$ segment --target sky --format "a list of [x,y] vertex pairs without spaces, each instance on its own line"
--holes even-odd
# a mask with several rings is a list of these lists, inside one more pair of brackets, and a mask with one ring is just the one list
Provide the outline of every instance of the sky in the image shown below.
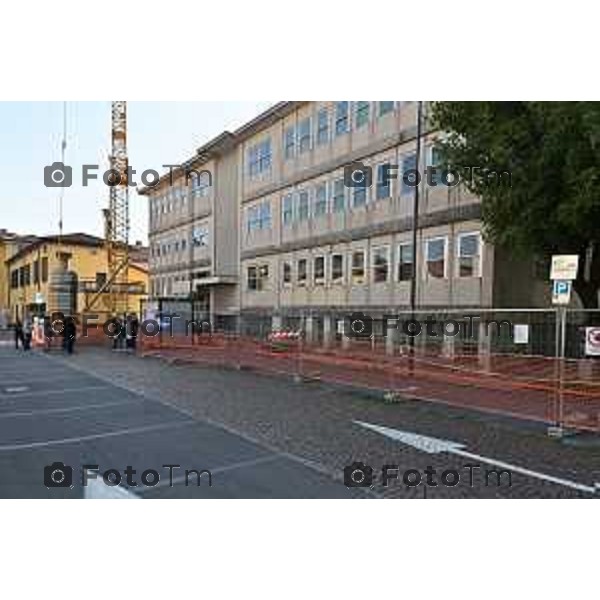
[[[44,185],[44,167],[60,160],[64,106],[62,102],[0,102],[0,227],[22,234],[48,235],[58,233],[60,188],[49,188]],[[246,102],[127,102],[129,165],[138,172],[134,177],[139,184],[141,171],[151,168],[161,173],[165,172],[164,164],[178,164],[195,154],[197,148],[224,130],[233,130],[273,104],[267,101]],[[63,188],[63,228],[65,233],[80,232],[103,236],[102,208],[108,205],[108,189],[101,181],[101,174],[107,169],[110,150],[110,101],[95,102],[67,102],[67,145],[64,163],[73,167],[73,186]],[[130,191],[131,241],[147,241],[147,199]],[[91,181],[87,187],[81,186],[82,164],[98,164],[99,181]]]

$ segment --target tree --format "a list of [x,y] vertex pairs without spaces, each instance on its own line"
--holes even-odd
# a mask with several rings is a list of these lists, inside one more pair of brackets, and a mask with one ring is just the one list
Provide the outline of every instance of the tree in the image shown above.
[[[481,198],[485,238],[517,255],[530,254],[545,257],[555,254],[579,254],[580,266],[574,289],[586,308],[598,308],[598,290],[600,286],[600,103],[590,102],[434,102],[432,113],[433,126],[449,134],[441,141],[440,150],[451,168],[482,167],[482,176],[462,178],[463,183]],[[511,184],[502,183],[493,172],[507,172],[511,173]]]

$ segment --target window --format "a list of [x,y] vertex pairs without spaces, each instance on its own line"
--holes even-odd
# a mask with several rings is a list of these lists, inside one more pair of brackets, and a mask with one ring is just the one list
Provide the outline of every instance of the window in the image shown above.
[[284,261],[282,269],[282,278],[284,286],[289,286],[292,282],[292,264],[288,261]]
[[318,216],[326,214],[327,210],[327,186],[326,182],[321,184],[317,185],[315,192],[314,215]]
[[394,109],[395,101],[380,101],[379,104],[379,115],[380,117],[393,111]]
[[458,240],[458,277],[481,277],[481,261],[480,254],[481,242],[479,233],[468,233],[459,235]]
[[103,286],[104,286],[107,280],[107,273],[105,272],[97,272],[95,277],[96,281],[96,288],[99,289]]
[[372,265],[373,283],[380,283],[387,282],[389,278],[390,264],[390,250],[388,246],[374,248],[372,252]]
[[352,188],[353,198],[353,208],[358,208],[367,204],[367,193],[366,180],[365,178],[361,184],[356,186]]
[[18,269],[14,269],[11,273],[11,288],[14,289],[18,287],[19,281],[19,274]]
[[377,166],[377,176],[376,199],[379,200],[390,197],[391,193],[390,167],[389,163],[385,163]]
[[247,225],[247,232],[250,233],[257,230],[269,229],[271,226],[271,209],[269,200],[248,208],[246,213]]
[[247,286],[249,290],[260,291],[266,289],[269,276],[269,269],[268,265],[263,265],[259,266],[249,266],[247,269]]
[[201,226],[193,229],[192,234],[192,242],[193,246],[199,247],[203,247],[208,246],[208,228],[205,226]]
[[40,278],[40,263],[39,259],[34,261],[33,266],[33,279],[35,285],[39,284]]
[[186,240],[187,239],[182,239],[181,242],[181,250],[184,251],[185,251],[187,245]]
[[249,290],[258,290],[258,269],[255,265],[247,268],[247,286]]
[[357,129],[363,126],[369,122],[370,116],[370,101],[357,101],[355,107],[355,120]]
[[296,135],[295,126],[291,126],[286,128],[284,134],[284,158],[287,160],[293,158],[295,155]]
[[426,241],[426,273],[427,277],[436,278],[444,278],[446,275],[445,269],[446,257],[446,237],[441,238],[433,238]]
[[432,172],[428,182],[428,184],[430,180],[432,186],[440,186],[445,185],[443,181],[442,175],[445,169],[445,167],[442,158],[440,149],[433,146],[429,148],[428,156],[429,154],[429,166],[436,168],[435,172]]
[[329,139],[329,117],[327,108],[323,108],[319,110],[317,117],[317,144],[319,145],[326,144]]
[[345,187],[343,179],[338,179],[333,182],[332,207],[333,212],[341,212],[345,210]]
[[323,284],[325,280],[325,256],[318,256],[314,258],[314,280],[315,284]]
[[301,120],[298,126],[298,133],[299,153],[301,154],[311,149],[311,120],[312,119],[308,118]]
[[247,157],[248,171],[250,177],[252,178],[271,169],[271,139],[267,138],[249,148]]
[[364,250],[361,250],[352,252],[352,284],[360,284],[364,283],[365,267],[365,254]]
[[283,225],[290,225],[293,221],[293,197],[290,193],[282,198],[282,221]]
[[308,220],[310,211],[309,208],[309,195],[308,191],[300,191],[298,197],[298,220],[303,221]]
[[341,283],[343,280],[343,254],[333,254],[331,257],[331,278],[333,283]]
[[211,184],[211,177],[209,173],[205,171],[201,171],[201,172],[197,174],[191,172],[193,193],[195,197],[205,197],[209,195]]
[[[402,164],[401,179],[402,177],[401,190],[401,196],[414,194],[414,189],[416,181],[415,179],[416,159],[416,153],[412,153],[403,157]],[[407,179],[412,185],[406,183],[405,179]]]
[[307,276],[307,259],[303,258],[298,260],[297,265],[297,281],[299,286],[303,286],[306,284]]
[[398,281],[408,281],[412,279],[414,265],[413,254],[413,248],[412,243],[401,243],[398,247],[398,270],[397,277]]
[[336,102],[335,117],[335,130],[336,136],[342,135],[348,131],[348,120],[349,102],[347,101]]

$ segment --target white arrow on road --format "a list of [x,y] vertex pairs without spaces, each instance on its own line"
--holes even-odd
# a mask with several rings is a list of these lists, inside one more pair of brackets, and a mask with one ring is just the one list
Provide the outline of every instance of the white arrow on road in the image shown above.
[[483,456],[464,450],[465,445],[460,443],[450,441],[377,425],[359,421],[352,421],[356,424],[385,436],[396,441],[403,443],[430,454],[447,453],[457,455],[531,477],[587,493],[594,494],[600,491],[600,485],[591,486],[582,484],[569,480],[545,474],[492,458]]

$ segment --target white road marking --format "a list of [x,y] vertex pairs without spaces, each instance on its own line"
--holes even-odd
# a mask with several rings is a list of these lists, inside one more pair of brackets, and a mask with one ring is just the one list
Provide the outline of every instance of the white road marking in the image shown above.
[[196,422],[180,421],[173,421],[157,425],[135,428],[131,428],[109,432],[98,434],[91,434],[91,435],[38,442],[6,445],[0,446],[0,451],[12,451],[26,449],[32,449],[42,447],[46,447],[54,445],[62,445],[72,443],[119,436],[124,435],[141,433],[185,426],[196,425]]
[[[44,396],[61,394],[73,392],[81,392],[102,389],[108,389],[111,387],[107,385],[97,385],[93,386],[86,386],[48,390],[43,390],[25,391],[18,394],[19,398],[25,396],[35,396],[39,395]],[[4,399],[9,397],[0,393],[0,400]],[[30,388],[24,387],[25,390]],[[13,399],[12,395],[9,399]]]
[[142,402],[145,400],[137,398],[137,399],[126,401],[116,401],[92,404],[79,405],[68,407],[41,409],[34,409],[27,411],[17,411],[6,413],[0,412],[0,419],[18,417],[28,417],[40,415],[58,414],[65,413],[110,407],[113,406],[123,406]]
[[4,392],[9,394],[16,393],[26,392],[29,388],[28,386],[16,386],[14,387],[8,387],[4,388]]
[[411,446],[421,451],[432,454],[441,453],[449,453],[467,458],[531,477],[587,493],[594,494],[598,491],[598,487],[578,483],[574,481],[549,475],[493,458],[480,455],[463,450],[466,445],[450,441],[376,425],[359,421],[353,421],[354,423],[397,441]]

